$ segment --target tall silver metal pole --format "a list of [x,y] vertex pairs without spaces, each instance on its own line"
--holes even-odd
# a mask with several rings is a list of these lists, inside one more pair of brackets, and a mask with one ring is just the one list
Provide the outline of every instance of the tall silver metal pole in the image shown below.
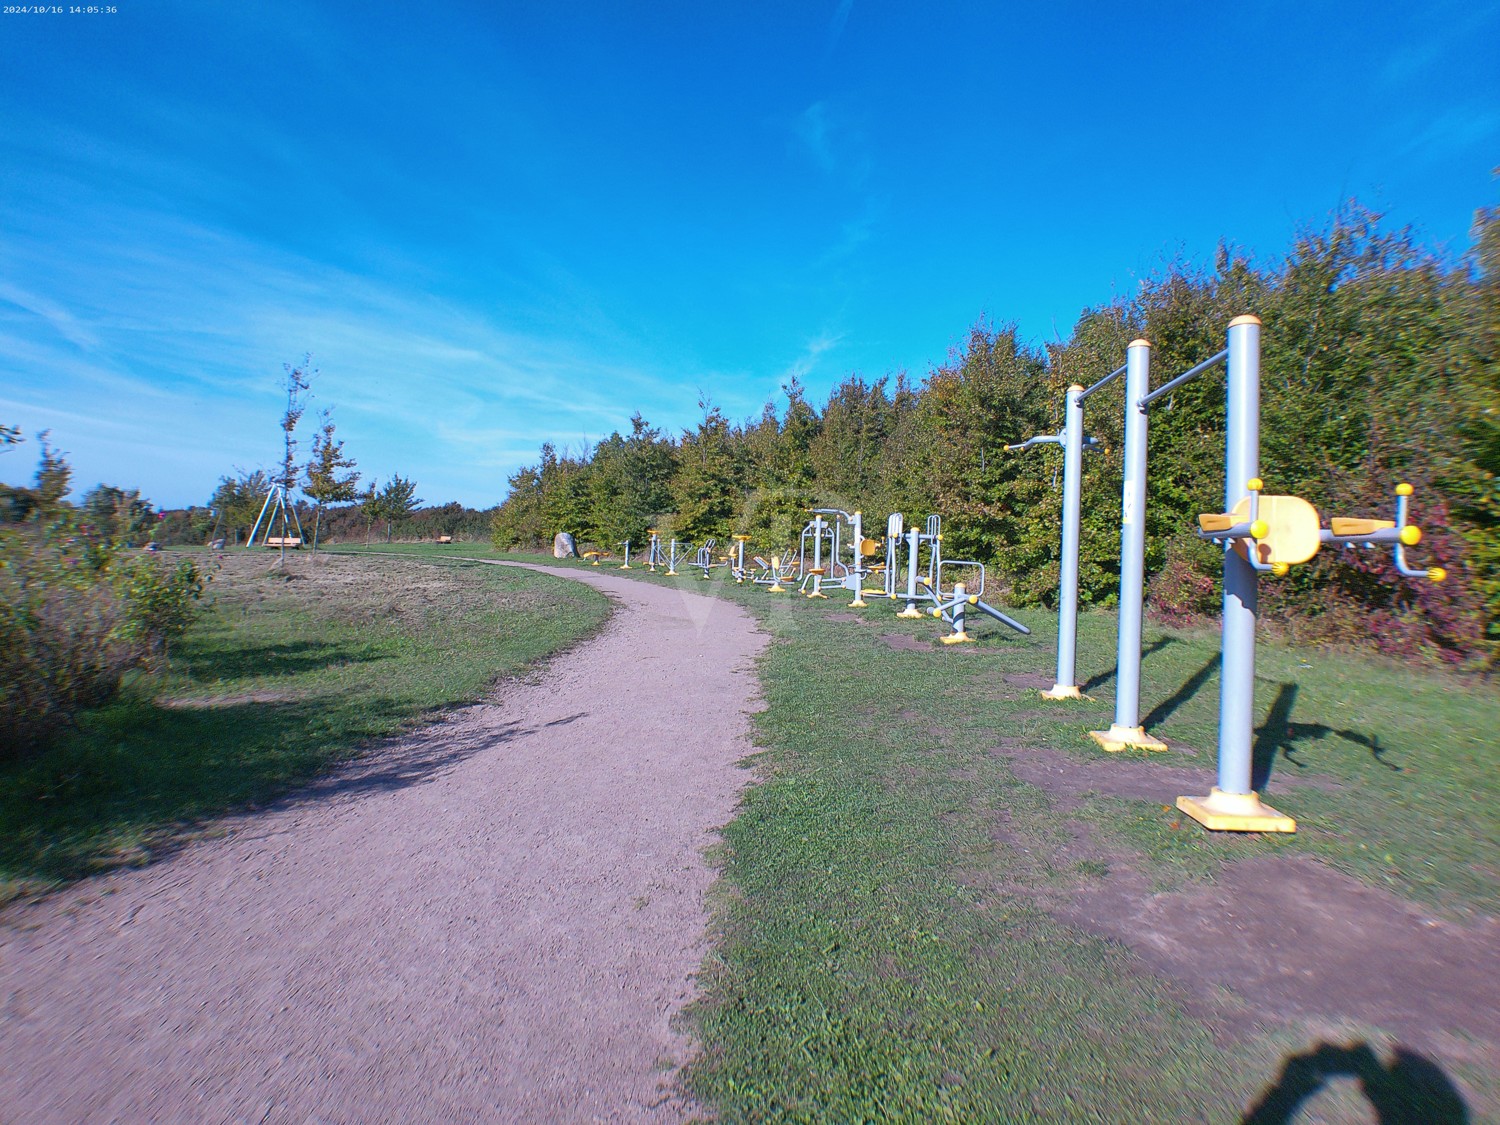
[[917,577],[919,550],[921,535],[920,529],[914,524],[907,533],[908,553],[906,607],[896,616],[906,618],[918,618],[923,615],[916,609],[917,591]]
[[[1258,574],[1237,547],[1225,551],[1222,611],[1222,639],[1218,779],[1208,798],[1178,797],[1177,808],[1212,830],[1271,832],[1296,832],[1295,820],[1262,803],[1252,788],[1254,705],[1255,633],[1258,608]],[[1250,493],[1249,481],[1258,480],[1260,343],[1261,322],[1254,316],[1239,316],[1229,323],[1228,340],[1225,512],[1229,512]]]
[[1139,715],[1141,643],[1143,609],[1147,442],[1147,413],[1141,401],[1150,390],[1150,342],[1139,338],[1128,345],[1125,381],[1124,474],[1122,496],[1121,577],[1119,602],[1115,716],[1111,728],[1089,733],[1107,751],[1118,751],[1130,748],[1165,750],[1167,745],[1143,732]]
[[[1227,794],[1251,794],[1255,637],[1258,608],[1258,574],[1237,549],[1224,552],[1222,619],[1222,649],[1218,787]],[[1259,397],[1260,321],[1251,315],[1234,318],[1228,330],[1229,351],[1227,379],[1225,512],[1231,512],[1239,501],[1248,497],[1247,481],[1259,477]]]
[[852,570],[854,577],[854,598],[849,604],[851,608],[864,608],[868,605],[863,596],[863,583],[866,570],[864,562],[862,512],[856,511],[851,515],[854,559]]
[[1041,693],[1045,699],[1077,699],[1081,694],[1076,682],[1076,643],[1078,588],[1078,558],[1080,533],[1081,485],[1083,426],[1082,386],[1075,384],[1067,389],[1063,440],[1064,459],[1063,519],[1060,566],[1060,589],[1056,680],[1051,690]]

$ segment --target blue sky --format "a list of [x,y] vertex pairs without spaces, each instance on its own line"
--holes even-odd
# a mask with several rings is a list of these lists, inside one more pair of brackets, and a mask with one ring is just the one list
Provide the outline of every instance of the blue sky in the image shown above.
[[1500,3],[1284,3],[1131,5],[688,2],[385,4],[119,0],[116,13],[0,15],[0,422],[23,426],[31,442],[0,457],[0,481],[29,480],[40,428],[71,456],[78,483],[137,487],[161,506],[205,502],[220,475],[278,459],[281,365],[313,354],[315,410],[327,405],[365,476],[407,475],[426,501],[491,506],[544,439],[575,447],[626,427],[632,411],[671,431],[694,425],[703,394],[736,419],[754,414],[795,373],[817,399],[851,371],[873,378],[903,368],[920,378],[982,315],[1037,341],[1066,335],[1082,309],[1106,303],[1176,256],[1208,262],[1221,237],[1270,258],[1352,196],[1460,254],[1475,208],[1500,203]]

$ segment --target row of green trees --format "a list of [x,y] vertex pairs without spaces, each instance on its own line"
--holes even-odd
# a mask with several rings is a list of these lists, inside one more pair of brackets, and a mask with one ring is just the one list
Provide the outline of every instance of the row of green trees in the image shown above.
[[[394,473],[383,485],[373,479],[364,490],[353,491],[347,498],[321,490],[315,481],[302,484],[306,500],[294,497],[291,505],[304,525],[312,524],[315,546],[324,528],[334,539],[369,538],[373,529],[383,527],[387,541],[415,519],[423,502],[416,494],[416,482]],[[262,470],[242,471],[221,478],[206,507],[170,513],[166,542],[202,543],[211,536],[221,537],[232,544],[247,539],[272,487],[272,477]],[[352,459],[344,467],[353,467]]]
[[[1148,338],[1157,385],[1221,348],[1229,319],[1250,312],[1263,320],[1262,469],[1270,491],[1305,496],[1326,515],[1389,516],[1396,482],[1417,486],[1415,517],[1425,530],[1420,557],[1449,570],[1443,585],[1401,580],[1383,553],[1326,551],[1284,580],[1266,583],[1265,610],[1303,637],[1367,644],[1390,654],[1433,653],[1449,661],[1496,663],[1500,637],[1500,208],[1477,214],[1472,253],[1453,260],[1352,205],[1326,229],[1304,234],[1284,258],[1260,264],[1224,245],[1211,269],[1176,263],[1142,284],[1134,295],[1085,312],[1067,340],[1038,347],[1021,342],[1013,327],[977,324],[946,361],[917,382],[900,372],[872,381],[851,374],[818,406],[795,380],[785,386],[785,402],[738,424],[705,401],[697,428],[671,437],[635,415],[628,431],[572,454],[544,444],[539,463],[517,471],[492,526],[497,546],[539,543],[565,529],[608,549],[627,538],[640,542],[650,526],[689,541],[747,532],[765,552],[793,543],[813,503],[916,518],[939,511],[952,552],[996,566],[1017,605],[1051,605],[1058,585],[1059,453],[1006,453],[1005,444],[1058,429],[1066,385],[1091,383],[1120,364],[1130,339]],[[1224,396],[1221,376],[1186,385],[1152,413],[1148,508],[1150,599],[1155,611],[1177,621],[1216,611],[1219,557],[1193,533],[1196,513],[1219,509],[1223,495]],[[1089,402],[1086,426],[1102,447],[1086,459],[1080,586],[1087,603],[1108,606],[1117,596],[1123,388],[1118,381]]]

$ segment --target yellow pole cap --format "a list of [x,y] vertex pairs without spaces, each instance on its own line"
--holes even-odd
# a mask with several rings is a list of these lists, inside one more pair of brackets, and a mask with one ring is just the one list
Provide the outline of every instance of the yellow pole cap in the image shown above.
[[935,618],[941,618],[941,610],[936,608],[931,611],[931,615]]
[[1263,480],[1258,477],[1252,477],[1246,483],[1247,490],[1253,492],[1258,492],[1264,489],[1264,485]]
[[973,605],[977,605],[979,598],[977,595],[970,595],[967,600],[969,604]]
[[1427,576],[1429,580],[1435,583],[1441,583],[1446,579],[1447,573],[1445,569],[1441,567],[1432,567],[1427,572]]
[[1067,388],[1069,393],[1081,393],[1085,388],[1080,384],[1074,383]]
[[1290,564],[1285,562],[1272,563],[1272,574],[1276,577],[1283,577],[1290,571]]
[[1270,530],[1267,521],[1258,519],[1250,524],[1250,533],[1252,537],[1258,540],[1265,539],[1268,535]]
[[1399,496],[1409,496],[1413,494],[1414,490],[1412,485],[1408,483],[1402,482],[1396,486],[1396,494]]
[[1259,326],[1263,322],[1256,316],[1247,314],[1238,316],[1231,320],[1229,326],[1233,327],[1241,325],[1251,324]]
[[1151,346],[1150,342],[1143,338],[1137,338],[1129,343],[1128,347],[1143,347],[1150,348]]
[[1408,546],[1414,546],[1420,542],[1422,537],[1421,529],[1415,525],[1407,525],[1400,530],[1399,538],[1403,545]]

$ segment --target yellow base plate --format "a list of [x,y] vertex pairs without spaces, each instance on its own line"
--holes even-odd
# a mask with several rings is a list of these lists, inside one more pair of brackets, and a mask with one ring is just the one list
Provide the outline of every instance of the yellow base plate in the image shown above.
[[1049,690],[1041,691],[1041,698],[1055,700],[1080,700],[1084,698],[1079,688],[1073,685],[1066,685],[1056,684]]
[[868,606],[868,603],[861,599],[857,599],[848,604],[850,608],[864,608]]
[[827,599],[828,595],[818,592],[813,592],[806,595],[809,599]]
[[1112,726],[1107,731],[1090,731],[1089,736],[1108,752],[1119,752],[1129,749],[1140,749],[1159,752],[1169,749],[1165,743],[1147,734],[1140,727],[1130,728]]
[[1297,830],[1295,820],[1262,803],[1257,794],[1231,794],[1214,787],[1207,798],[1178,797],[1176,803],[1178,809],[1212,831],[1266,832],[1293,833]]
[[914,619],[919,619],[926,616],[919,611],[915,610],[904,610],[895,615],[899,618]]
[[941,643],[948,645],[962,643],[975,643],[974,639],[966,633],[954,633],[940,638]]

